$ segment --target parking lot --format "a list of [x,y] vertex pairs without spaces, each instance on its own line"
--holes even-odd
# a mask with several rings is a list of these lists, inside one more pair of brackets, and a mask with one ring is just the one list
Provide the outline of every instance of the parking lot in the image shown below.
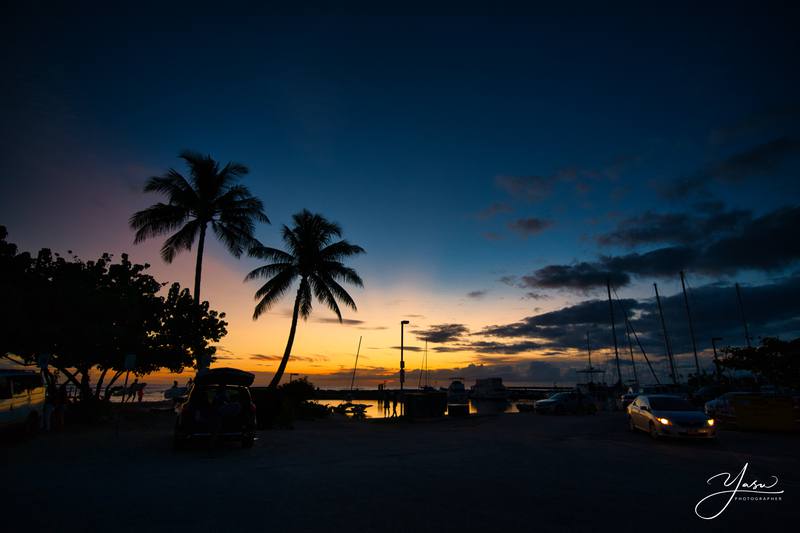
[[[417,531],[522,529],[526,531],[618,531],[645,528],[649,530],[720,531],[744,530],[779,531],[796,522],[800,467],[797,435],[721,431],[718,442],[681,442],[653,441],[644,433],[630,434],[623,413],[603,413],[593,416],[541,416],[533,414],[508,414],[415,422],[357,421],[338,418],[296,424],[295,429],[261,432],[254,448],[244,450],[233,444],[215,450],[202,446],[179,453],[171,449],[171,417],[150,413],[103,428],[54,434],[4,444],[2,501],[19,527],[76,531],[106,527],[119,531],[195,530],[200,531],[282,530]],[[714,490],[705,480],[722,471],[737,474],[748,463],[747,477],[768,480],[777,475],[783,494],[780,501],[735,501],[714,521],[696,518],[694,504]]]

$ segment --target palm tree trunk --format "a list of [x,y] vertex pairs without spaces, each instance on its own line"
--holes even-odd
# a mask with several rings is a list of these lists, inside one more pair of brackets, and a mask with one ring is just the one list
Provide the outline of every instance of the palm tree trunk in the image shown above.
[[199,236],[197,254],[195,275],[194,296],[195,303],[200,304],[200,291],[202,271],[202,263],[204,248],[204,243],[206,232],[206,224],[204,223],[201,227]]
[[294,306],[290,331],[284,354],[277,370],[269,386],[270,389],[275,389],[280,383],[290,356],[296,331],[298,319],[302,287],[306,280],[302,280],[299,288],[298,289]]

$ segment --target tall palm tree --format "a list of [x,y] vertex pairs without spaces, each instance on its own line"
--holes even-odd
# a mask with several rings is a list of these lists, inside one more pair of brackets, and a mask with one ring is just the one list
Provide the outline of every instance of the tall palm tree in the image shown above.
[[288,291],[295,281],[299,279],[299,285],[296,293],[289,336],[283,357],[270,385],[271,389],[277,387],[283,375],[292,350],[299,316],[307,320],[312,310],[312,294],[336,314],[341,323],[342,317],[339,306],[340,302],[356,312],[357,308],[353,299],[339,283],[343,282],[362,287],[363,281],[355,270],[344,265],[341,260],[364,252],[363,248],[349,243],[345,240],[333,240],[341,237],[341,227],[319,215],[304,211],[293,215],[294,228],[283,226],[282,237],[289,252],[259,245],[249,251],[253,256],[270,262],[253,270],[246,276],[245,281],[267,277],[266,283],[255,293],[256,305],[253,316],[254,320],[267,311]]
[[252,196],[248,188],[236,182],[250,171],[241,163],[229,162],[223,167],[209,155],[203,155],[186,149],[178,156],[188,164],[189,179],[174,169],[170,169],[162,176],[150,177],[144,188],[144,192],[155,192],[166,196],[167,203],[160,202],[134,214],[128,223],[136,232],[134,243],[139,243],[149,238],[174,232],[164,243],[161,249],[161,257],[169,264],[181,250],[191,250],[194,242],[198,240],[194,289],[194,299],[199,304],[204,246],[208,224],[234,257],[238,258],[246,250],[258,244],[254,236],[255,222],[270,222],[263,210],[263,202]]

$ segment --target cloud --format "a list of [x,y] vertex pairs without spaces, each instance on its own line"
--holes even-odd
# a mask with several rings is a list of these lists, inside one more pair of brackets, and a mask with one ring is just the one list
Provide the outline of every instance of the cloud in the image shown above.
[[540,343],[529,341],[525,341],[513,343],[504,343],[489,341],[477,341],[469,344],[470,349],[480,354],[507,354],[511,355],[516,354],[535,351],[543,347]]
[[475,290],[467,293],[467,298],[478,299],[483,298],[488,292],[487,290]]
[[[308,356],[295,355],[290,355],[290,361],[317,362],[330,360],[327,356],[321,355]],[[253,360],[274,362],[282,359],[282,355],[254,354],[250,354],[249,359]]]
[[469,329],[464,324],[441,324],[437,325],[433,325],[426,329],[416,330],[412,332],[421,340],[440,344],[458,341],[460,338],[469,333]]
[[709,183],[714,182],[725,184],[731,184],[740,183],[746,180],[770,175],[782,169],[789,162],[794,160],[800,153],[800,140],[784,136],[737,153],[688,177],[676,180],[662,187],[661,193],[664,197],[672,199],[680,199],[693,194],[703,192]]
[[557,180],[555,176],[550,177],[540,176],[497,176],[494,181],[498,187],[513,197],[519,198],[520,197],[528,201],[535,202],[541,201],[549,197]]
[[[422,348],[415,346],[404,345],[403,348],[404,351],[414,352],[418,352],[422,351]],[[393,346],[388,349],[399,350],[402,348],[398,345],[399,346]]]
[[[554,311],[526,317],[516,322],[485,327],[474,335],[502,339],[521,340],[537,343],[540,349],[567,350],[585,350],[587,331],[594,349],[614,346],[610,325],[610,309],[607,299],[590,299]],[[800,300],[800,273],[762,285],[742,287],[741,291],[745,314],[752,336],[797,336],[800,332],[800,310],[795,303]],[[740,345],[745,344],[739,306],[734,285],[715,283],[700,286],[688,291],[697,345],[701,351],[710,348],[710,337],[724,337],[724,344]],[[664,342],[659,313],[655,299],[650,298],[614,300],[614,315],[619,346],[626,351],[625,312],[651,358],[659,359],[664,356]],[[661,302],[671,344],[675,353],[690,353],[692,348],[687,315],[682,292],[661,296]]]
[[601,262],[581,262],[569,265],[548,265],[520,278],[519,287],[524,288],[549,289],[566,289],[584,292],[597,287],[605,286],[608,279],[615,286],[624,286],[630,282],[630,276],[624,272],[614,271],[606,267]]
[[546,294],[532,291],[528,291],[523,295],[523,299],[534,299],[532,300],[548,299],[551,297],[550,296]]
[[250,354],[250,359],[254,360],[271,361],[280,361],[283,357],[278,355],[255,354]]
[[562,377],[562,367],[547,361],[531,361],[528,365],[526,374],[526,378],[531,381],[538,382],[542,382],[559,381]]
[[800,106],[796,103],[786,103],[775,107],[750,114],[737,122],[725,127],[719,128],[713,131],[710,137],[711,144],[724,144],[750,135],[772,130],[791,124],[796,124],[800,116]]
[[486,208],[480,211],[476,215],[476,217],[481,220],[485,220],[490,219],[494,217],[499,214],[510,213],[513,211],[513,208],[509,205],[505,203],[496,202],[491,204]]
[[[315,318],[314,321],[320,323],[331,324],[335,324],[339,325],[340,323],[339,318],[330,318],[327,317],[323,318]],[[341,324],[344,325],[359,325],[364,324],[364,320],[348,319],[342,319]]]
[[640,215],[620,220],[615,230],[597,237],[598,243],[605,246],[618,245],[629,247],[650,244],[694,244],[722,234],[733,232],[752,220],[752,212],[748,210],[739,210],[721,211],[718,205],[696,205],[700,214],[682,213],[659,213],[648,211]]
[[541,232],[552,225],[552,221],[545,220],[540,218],[531,217],[529,218],[523,218],[512,221],[507,224],[509,229],[517,233],[524,238],[537,234]]
[[[566,264],[545,266],[519,279],[516,286],[527,289],[560,289],[585,292],[605,285],[608,278],[615,288],[631,283],[632,277],[673,277],[681,270],[688,270],[695,274],[709,276],[734,275],[742,271],[779,272],[797,263],[800,258],[800,239],[795,238],[800,223],[800,206],[780,208],[755,218],[743,212],[726,212],[717,217],[705,217],[707,240],[690,245],[667,246],[641,253],[635,252],[622,255],[601,255],[597,260]],[[655,216],[644,219],[647,225],[653,222],[661,230],[637,232],[628,227],[612,239],[618,242],[625,240],[641,242],[647,239],[664,239],[668,231],[674,231],[670,239],[689,238],[680,227],[673,230],[663,227],[663,217]],[[722,220],[736,221],[736,225],[730,230],[722,227]]]

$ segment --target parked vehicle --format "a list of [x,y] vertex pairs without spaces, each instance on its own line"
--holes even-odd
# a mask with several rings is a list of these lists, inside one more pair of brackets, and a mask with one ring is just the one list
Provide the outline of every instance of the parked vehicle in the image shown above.
[[730,424],[735,422],[736,416],[734,402],[734,398],[739,397],[755,396],[759,393],[741,392],[729,392],[705,403],[704,409],[707,416],[714,418],[721,424]]
[[46,387],[41,373],[33,371],[11,370],[0,370],[0,429],[19,427],[24,427],[28,433],[35,433],[41,425],[44,418],[44,410],[46,394]]
[[637,393],[626,393],[622,395],[617,399],[617,409],[624,410],[635,400],[638,395]]
[[256,408],[252,400],[249,388],[255,376],[251,373],[231,368],[220,368],[207,371],[197,377],[186,401],[179,406],[175,428],[174,439],[176,448],[180,448],[189,440],[213,438],[214,439],[239,440],[243,447],[251,447],[254,443],[256,423]]
[[687,400],[677,395],[669,395],[657,394],[655,395],[639,395],[627,408],[630,431],[641,430],[646,431],[655,439],[662,437],[689,438],[716,438],[716,421],[700,411]]
[[696,405],[701,406],[705,405],[705,403],[721,396],[729,390],[727,386],[723,385],[709,385],[702,387],[690,395],[690,401]]
[[534,404],[534,411],[540,414],[596,414],[597,408],[593,397],[579,392],[561,392],[553,395],[546,399],[536,401]]

